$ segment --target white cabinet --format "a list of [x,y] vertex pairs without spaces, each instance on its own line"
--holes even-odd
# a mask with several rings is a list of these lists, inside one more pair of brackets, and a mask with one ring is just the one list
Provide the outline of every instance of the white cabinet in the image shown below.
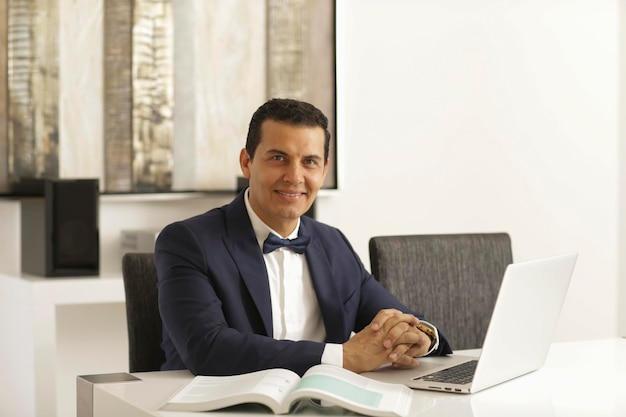
[[81,375],[124,371],[128,369],[128,348],[123,283],[121,276],[47,278],[16,274],[0,273],[0,368],[3,374],[0,380],[0,415],[34,417],[74,417],[76,413],[75,383],[77,374]]

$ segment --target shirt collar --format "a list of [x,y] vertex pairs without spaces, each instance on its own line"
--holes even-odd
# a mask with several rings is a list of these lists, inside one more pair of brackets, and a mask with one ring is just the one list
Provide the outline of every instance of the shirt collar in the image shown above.
[[[269,233],[273,233],[281,238],[282,236],[267,225],[260,219],[251,206],[249,200],[249,187],[244,194],[244,200],[247,212],[250,219],[255,234],[259,245],[262,250],[263,244]],[[288,239],[292,239],[297,238],[300,224],[300,219],[298,219],[298,222],[295,228],[286,238]]]

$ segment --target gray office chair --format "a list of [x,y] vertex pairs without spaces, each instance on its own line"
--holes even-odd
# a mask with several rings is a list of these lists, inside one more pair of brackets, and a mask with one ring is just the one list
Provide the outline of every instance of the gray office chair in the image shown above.
[[162,323],[158,308],[157,277],[153,253],[126,253],[122,259],[122,269],[126,301],[126,313],[128,329],[129,349],[129,372],[143,372],[159,370],[161,365],[166,359],[160,345],[162,338]]
[[512,262],[511,238],[505,233],[489,233],[484,234],[414,235],[372,237],[369,242],[371,272],[386,289],[398,297],[401,302],[416,311],[423,314],[444,333],[454,349],[481,348],[506,266]]

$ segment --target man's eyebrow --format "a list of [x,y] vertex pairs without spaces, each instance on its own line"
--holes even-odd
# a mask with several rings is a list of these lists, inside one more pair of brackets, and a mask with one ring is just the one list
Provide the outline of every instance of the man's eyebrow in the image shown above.
[[[279,154],[281,155],[288,156],[288,153],[279,149],[269,149],[264,152],[267,154]],[[306,155],[302,158],[307,159],[311,159],[322,160],[321,156],[317,154],[309,154],[311,155]]]
[[286,152],[279,149],[269,149],[264,152],[267,154],[276,154],[287,155],[287,153]]

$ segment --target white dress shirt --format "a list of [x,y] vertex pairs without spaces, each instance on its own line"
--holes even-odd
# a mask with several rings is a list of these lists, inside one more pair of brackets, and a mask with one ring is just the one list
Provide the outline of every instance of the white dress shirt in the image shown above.
[[[299,254],[283,247],[263,255],[266,265],[268,274],[272,309],[272,318],[274,339],[305,340],[324,342],[326,336],[324,324],[316,295],[312,283],[309,268],[304,254]],[[273,233],[282,238],[292,239],[297,237],[300,224],[299,220],[295,229],[288,237],[283,237],[268,226],[258,217],[250,205],[247,191],[245,197],[245,203],[259,246],[263,250],[263,244],[269,233]],[[343,352],[342,345],[327,343],[321,359],[321,363],[343,366]]]

